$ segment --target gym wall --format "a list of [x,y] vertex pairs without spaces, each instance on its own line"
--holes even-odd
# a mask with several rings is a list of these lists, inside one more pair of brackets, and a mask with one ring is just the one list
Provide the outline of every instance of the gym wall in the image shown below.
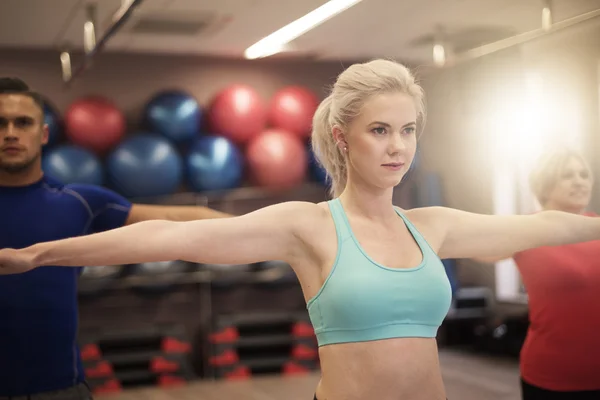
[[[109,98],[127,115],[129,124],[138,126],[144,104],[158,91],[169,88],[182,88],[195,96],[201,105],[206,105],[219,90],[231,83],[243,82],[252,85],[266,100],[282,87],[291,84],[306,86],[318,95],[323,95],[324,84],[330,83],[335,76],[343,69],[341,63],[281,62],[268,61],[250,62],[170,55],[123,54],[105,53],[95,59],[93,66],[74,82],[72,88],[66,89],[62,82],[58,52],[13,50],[3,49],[0,53],[3,61],[0,70],[3,75],[11,74],[19,76],[27,81],[30,85],[49,97],[62,112],[73,101],[86,95],[95,94]],[[75,54],[71,58],[77,66],[82,56]]]
[[[600,33],[596,29],[581,29],[541,42],[510,49],[440,72],[426,71],[421,80],[426,92],[428,113],[425,131],[420,141],[422,169],[441,174],[444,186],[444,200],[448,206],[470,211],[488,213],[493,212],[491,175],[493,166],[489,160],[489,138],[478,119],[485,101],[502,89],[502,82],[511,82],[510,74],[517,75],[524,64],[545,71],[550,76],[563,78],[561,85],[580,96],[585,107],[581,114],[585,116],[582,127],[590,149],[597,149],[599,132],[598,103],[598,60],[600,56]],[[0,50],[2,75],[18,75],[50,98],[62,112],[71,101],[88,94],[100,94],[112,99],[126,115],[131,126],[138,125],[143,105],[156,91],[168,88],[184,88],[194,95],[203,106],[218,89],[233,81],[249,83],[266,99],[280,87],[291,84],[301,84],[323,97],[324,89],[344,67],[344,63],[328,63],[273,61],[268,60],[251,62],[180,56],[167,56],[105,53],[95,61],[95,65],[67,90],[62,85],[58,53],[45,51],[6,50]],[[482,266],[467,260],[460,260],[459,279],[463,285],[487,286],[493,290],[495,286],[493,266]],[[589,153],[594,170],[599,171],[599,162]],[[600,198],[596,195],[593,200],[593,207],[599,209]],[[511,129],[511,122],[507,122],[506,129]],[[74,63],[79,57],[73,55]]]
[[[428,77],[424,82],[427,97],[428,117],[426,131],[421,140],[422,151],[422,165],[426,168],[438,172],[443,176],[445,200],[449,206],[473,212],[493,213],[492,152],[489,128],[482,120],[482,115],[500,101],[511,101],[505,94],[512,91],[524,95],[525,89],[518,86],[517,76],[525,68],[538,72],[555,94],[557,91],[567,104],[571,99],[576,99],[580,121],[567,125],[570,130],[557,125],[551,128],[559,130],[559,135],[573,135],[575,130],[584,138],[583,149],[597,177],[600,173],[600,161],[597,156],[600,143],[600,28],[596,25],[571,30],[547,39],[499,52]],[[459,279],[462,285],[482,285],[495,290],[495,276],[493,266],[485,266],[469,260],[460,260]],[[500,313],[521,313],[527,307],[521,304],[496,304],[496,311]],[[600,210],[599,190],[594,190],[590,208]],[[508,131],[514,129],[518,121],[507,120],[499,129]]]

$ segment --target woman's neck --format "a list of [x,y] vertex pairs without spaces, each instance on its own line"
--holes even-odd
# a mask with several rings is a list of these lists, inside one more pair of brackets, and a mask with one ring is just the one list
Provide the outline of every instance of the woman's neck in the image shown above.
[[392,199],[393,195],[393,188],[383,190],[374,188],[368,188],[355,184],[349,183],[339,197],[346,211],[362,215],[371,220],[380,220],[384,221],[395,215],[395,211],[393,207]]

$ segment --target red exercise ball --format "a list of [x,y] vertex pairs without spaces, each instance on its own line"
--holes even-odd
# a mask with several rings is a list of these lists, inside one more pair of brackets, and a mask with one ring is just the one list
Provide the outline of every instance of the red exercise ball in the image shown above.
[[251,177],[259,186],[274,189],[287,189],[299,184],[303,181],[307,170],[307,156],[305,148],[300,138],[292,133],[281,130],[269,129],[254,137],[249,143],[246,155]]
[[109,150],[119,143],[126,132],[126,120],[124,115],[111,101],[101,97],[94,96],[80,99],[70,105],[65,114],[64,121],[66,135],[72,143],[88,149],[96,153],[103,153]]
[[213,100],[208,110],[208,119],[210,127],[214,133],[228,138],[238,144],[245,144],[253,137],[262,131],[266,127],[267,113],[267,108],[263,100],[253,88],[247,85],[240,84],[236,84],[228,87],[217,94]]
[[270,105],[268,122],[272,127],[286,130],[305,138],[310,136],[312,125],[312,118],[319,104],[319,100],[315,94],[309,90],[300,86],[289,86],[276,92],[271,101]]

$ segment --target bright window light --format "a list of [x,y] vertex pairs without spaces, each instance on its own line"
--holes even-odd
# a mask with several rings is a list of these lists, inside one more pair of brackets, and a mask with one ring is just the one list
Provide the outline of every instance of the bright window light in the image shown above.
[[[523,90],[510,97],[499,99],[489,117],[488,125],[491,129],[494,152],[493,156],[494,168],[493,188],[494,214],[503,215],[528,214],[539,210],[540,206],[529,188],[529,173],[540,155],[546,150],[558,147],[568,147],[580,150],[584,147],[583,127],[580,100],[575,93],[570,93],[543,79],[541,75],[532,70],[525,73]],[[509,258],[496,263],[496,294],[499,301],[527,302],[527,295],[521,291],[520,275],[513,259]]]

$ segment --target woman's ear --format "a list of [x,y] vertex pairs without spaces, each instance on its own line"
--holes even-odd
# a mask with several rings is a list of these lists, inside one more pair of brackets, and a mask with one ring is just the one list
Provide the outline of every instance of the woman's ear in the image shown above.
[[332,132],[335,142],[341,152],[346,153],[348,149],[348,146],[343,132],[340,128],[340,127],[336,125],[336,126],[333,127]]

